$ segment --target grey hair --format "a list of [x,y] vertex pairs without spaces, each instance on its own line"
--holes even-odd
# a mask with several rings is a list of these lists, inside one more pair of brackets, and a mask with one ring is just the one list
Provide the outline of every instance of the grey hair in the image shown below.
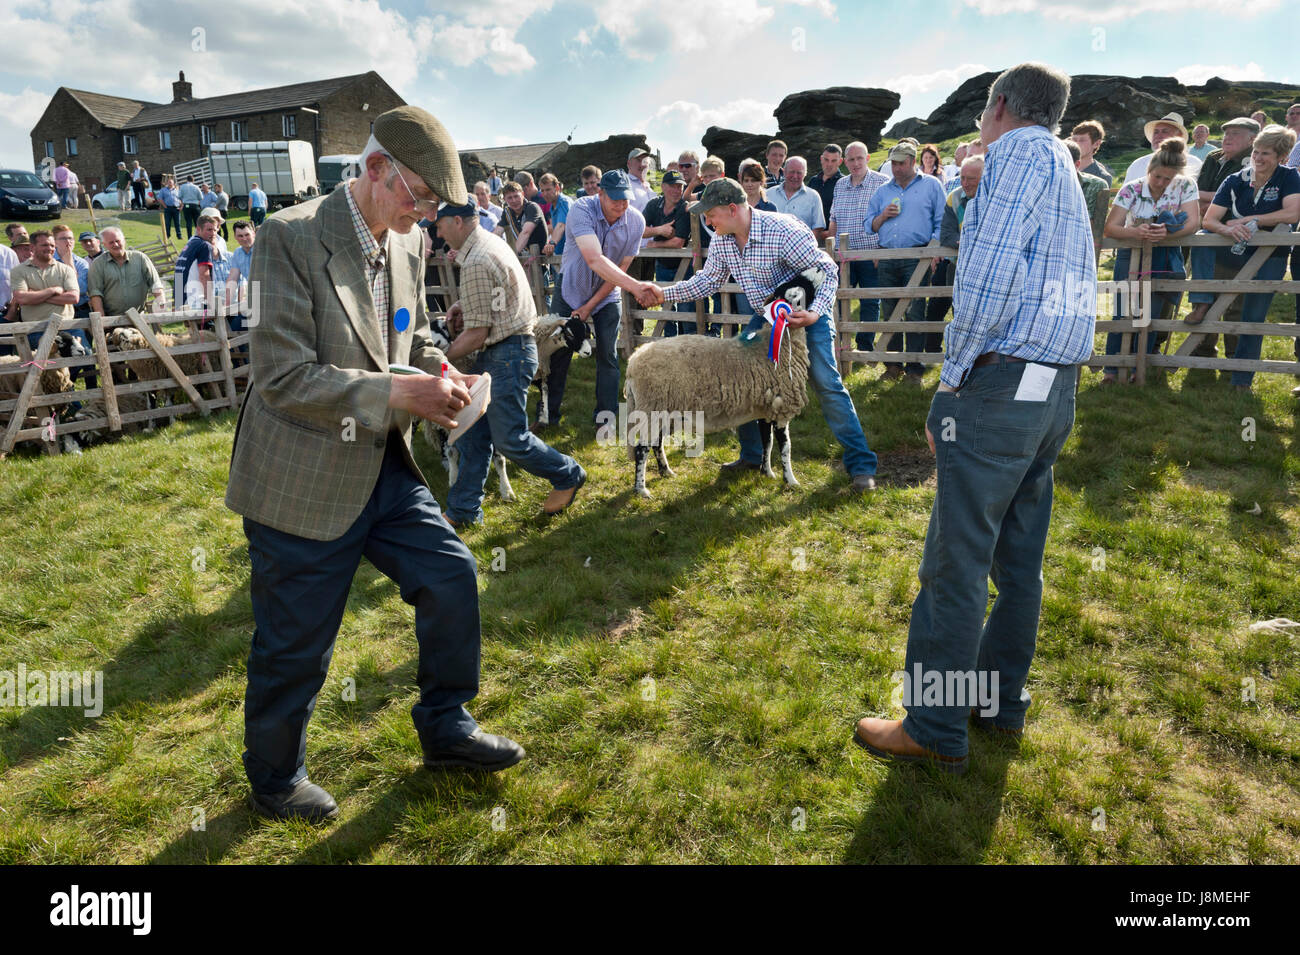
[[963,160],[960,168],[963,170],[968,166],[977,164],[982,167],[985,163],[985,158],[981,155],[968,157]]
[[1000,74],[990,87],[986,108],[991,108],[999,96],[1003,97],[1007,110],[1020,119],[1036,125],[1044,126],[1054,135],[1059,134],[1059,123],[1068,103],[1070,91],[1070,77],[1061,71],[1042,63],[1028,62],[1013,67]]
[[107,226],[99,232],[100,241],[107,242],[108,233],[116,233],[124,239],[124,233],[120,228],[113,226]]
[[806,174],[808,167],[808,162],[801,156],[789,156],[785,162],[783,168],[788,168],[792,162],[798,163],[804,170]]

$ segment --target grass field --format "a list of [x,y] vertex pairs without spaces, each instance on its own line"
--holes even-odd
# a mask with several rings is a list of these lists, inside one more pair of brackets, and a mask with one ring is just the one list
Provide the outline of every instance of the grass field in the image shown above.
[[[970,774],[960,779],[875,763],[849,741],[857,716],[890,713],[891,673],[900,667],[934,483],[922,426],[937,372],[920,389],[859,369],[848,382],[884,476],[875,496],[851,496],[815,401],[793,427],[798,489],[752,475],[728,483],[716,469],[735,454],[734,438],[712,435],[703,458],[673,457],[676,479],[651,479],[652,501],[632,498],[630,465],[581,427],[592,406],[592,364],[575,362],[567,427],[553,443],[577,456],[592,476],[572,512],[547,524],[539,516],[544,486],[514,468],[517,504],[488,500],[487,525],[465,535],[479,561],[483,636],[482,693],[470,708],[487,729],[515,736],[530,750],[525,764],[491,779],[424,772],[408,710],[415,698],[412,614],[389,581],[363,563],[309,736],[308,770],[340,800],[342,819],[329,828],[260,823],[249,813],[241,764],[244,663],[251,631],[247,550],[238,517],[222,507],[234,418],[230,413],[96,446],[79,457],[18,454],[0,466],[0,669],[103,670],[106,706],[97,720],[66,708],[0,708],[0,862],[1243,862],[1300,862],[1300,648],[1295,635],[1249,631],[1252,621],[1300,616],[1297,417],[1288,379],[1260,376],[1253,396],[1183,373],[1145,388],[1082,386],[1076,428],[1057,466],[1057,508],[1045,560],[1046,589],[1027,736],[1019,752],[975,735]],[[421,443],[417,453],[443,501],[446,479]],[[1283,320],[1292,299],[1280,296],[1273,317]],[[1264,356],[1288,357],[1275,339]]]

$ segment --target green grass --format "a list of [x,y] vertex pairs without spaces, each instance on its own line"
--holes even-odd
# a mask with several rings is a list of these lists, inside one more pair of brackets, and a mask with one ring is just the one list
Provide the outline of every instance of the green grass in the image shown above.
[[[0,464],[0,656],[2,668],[103,669],[107,703],[99,720],[61,708],[0,709],[0,862],[1212,862],[1300,862],[1300,650],[1296,638],[1248,631],[1251,621],[1300,614],[1297,422],[1288,379],[1261,376],[1249,397],[1218,383],[1188,384],[1183,373],[1143,389],[1082,387],[1076,427],[1056,469],[1056,512],[1045,560],[1046,587],[1027,736],[1019,753],[976,734],[970,775],[957,779],[871,761],[848,737],[858,715],[891,713],[889,674],[900,667],[934,483],[922,431],[935,371],[923,391],[859,368],[848,383],[885,476],[874,497],[851,496],[815,401],[794,427],[798,489],[756,476],[719,481],[717,466],[734,455],[734,438],[711,435],[703,458],[672,456],[677,478],[651,480],[652,501],[631,497],[631,468],[618,450],[598,447],[585,427],[594,389],[590,362],[575,363],[569,422],[554,444],[577,455],[592,477],[572,512],[547,524],[538,517],[545,486],[513,468],[518,503],[487,502],[488,524],[466,536],[479,561],[483,639],[482,690],[471,709],[486,728],[517,737],[530,751],[522,766],[489,779],[424,772],[408,710],[415,698],[412,612],[389,581],[363,562],[309,735],[308,770],[340,800],[342,819],[326,829],[258,822],[247,809],[241,761],[244,661],[252,627],[247,550],[239,518],[222,507],[234,416],[196,419],[54,459],[23,452]],[[446,480],[421,443],[417,454],[443,500]],[[1256,441],[1241,440],[1244,416],[1257,419]],[[1241,681],[1250,678],[1258,700],[1242,703]],[[505,570],[492,571],[494,548],[504,549]],[[1270,341],[1265,355],[1285,358],[1282,342]]]

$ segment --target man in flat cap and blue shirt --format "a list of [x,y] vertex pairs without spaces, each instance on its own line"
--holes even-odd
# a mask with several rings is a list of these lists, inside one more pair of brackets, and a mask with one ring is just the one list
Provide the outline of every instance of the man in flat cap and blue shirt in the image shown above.
[[528,429],[526,396],[539,362],[533,331],[537,312],[521,262],[505,240],[479,227],[477,204],[469,196],[463,205],[443,204],[436,216],[437,235],[458,253],[460,300],[447,311],[450,322],[464,326],[445,352],[454,361],[473,355],[473,372],[491,374],[491,400],[484,415],[457,441],[461,456],[456,480],[448,492],[447,520],[454,526],[482,523],[484,488],[494,448],[525,470],[550,482],[553,488],[544,506],[544,513],[554,515],[568,507],[587,476],[574,459],[546,445]]
[[[596,349],[596,404],[593,422],[599,424],[602,414],[617,416],[620,390],[620,370],[615,348],[620,318],[620,306],[616,288],[622,288],[641,298],[658,286],[631,278],[626,271],[639,250],[645,227],[644,215],[631,206],[632,188],[627,172],[613,169],[602,176],[597,196],[581,196],[572,203],[566,223],[566,246],[562,261],[562,281],[552,297],[551,312],[563,316],[576,316],[594,326]],[[570,350],[562,349],[552,354],[548,382],[548,422],[536,422],[535,431],[558,423],[571,356]]]
[[[788,324],[805,327],[809,361],[809,376],[830,429],[845,449],[844,463],[856,492],[874,491],[877,457],[870,449],[849,394],[842,381],[835,362],[834,330],[830,315],[840,276],[836,264],[818,245],[809,227],[792,216],[751,208],[740,183],[726,177],[709,183],[693,212],[704,215],[715,234],[702,270],[690,279],[662,288],[655,284],[640,304],[673,304],[701,299],[717,291],[730,274],[754,306],[761,307],[780,284],[809,269],[818,269],[823,277],[809,309],[792,312]],[[738,429],[741,447],[739,460],[724,466],[726,472],[761,469],[762,443],[758,422],[750,422]]]
[[[410,453],[410,427],[413,414],[451,429],[476,377],[442,369],[447,357],[432,345],[424,301],[422,240],[414,226],[446,196],[467,196],[455,146],[442,124],[418,107],[403,106],[379,116],[362,158],[362,175],[326,196],[285,210],[264,223],[253,252],[253,269],[260,279],[260,320],[251,333],[252,380],[237,425],[225,504],[243,516],[251,564],[250,588],[255,625],[247,668],[244,763],[256,812],[272,818],[323,821],[340,812],[331,795],[306,779],[306,729],[328,668],[353,577],[362,556],[397,583],[403,600],[415,607],[419,698],[411,711],[427,767],[494,771],[516,764],[525,754],[516,742],[481,731],[464,706],[479,690],[480,630],[475,559],[446,522]],[[411,364],[427,374],[391,375],[389,364]]]

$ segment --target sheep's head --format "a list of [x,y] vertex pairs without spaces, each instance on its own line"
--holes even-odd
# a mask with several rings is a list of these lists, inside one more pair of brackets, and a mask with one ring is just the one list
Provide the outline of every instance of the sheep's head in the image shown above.
[[814,274],[817,280],[822,278],[820,271],[815,269],[810,269],[803,273],[792,276],[777,286],[769,302],[778,299],[783,299],[790,304],[791,308],[796,311],[807,310],[814,300],[819,282],[814,280]]
[[146,347],[143,337],[135,328],[117,328],[108,333],[107,340],[109,348],[115,351],[129,351]]
[[445,351],[450,344],[452,339],[450,332],[445,319],[440,318],[430,322],[430,335],[432,340],[432,344],[437,348]]
[[566,345],[570,350],[583,357],[590,357],[592,349],[590,328],[586,323],[575,317],[571,317],[558,330],[562,336]]

